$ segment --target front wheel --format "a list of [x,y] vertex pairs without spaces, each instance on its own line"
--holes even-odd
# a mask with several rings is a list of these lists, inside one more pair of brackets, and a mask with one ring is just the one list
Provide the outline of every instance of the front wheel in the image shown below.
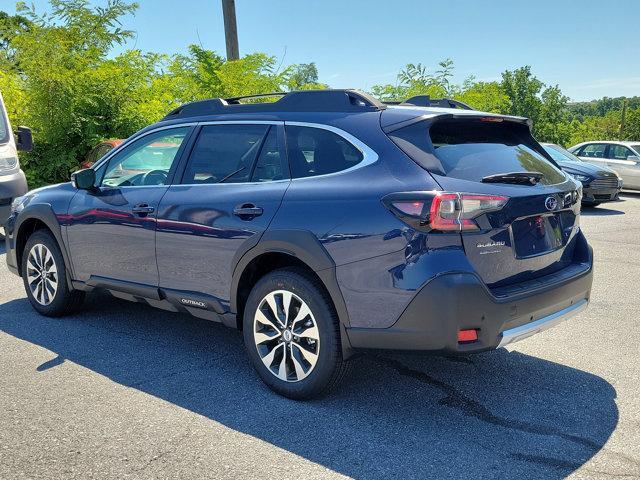
[[250,359],[259,376],[271,389],[284,396],[295,399],[305,399],[321,395],[332,389],[344,375],[346,364],[342,358],[338,318],[330,298],[320,283],[301,269],[290,268],[270,272],[256,284],[250,294],[244,311],[243,330],[245,345]]
[[38,230],[29,237],[22,255],[22,276],[27,296],[34,309],[44,316],[56,317],[71,313],[83,304],[84,292],[69,289],[66,278],[66,269],[63,257],[55,238],[48,232],[43,230]]

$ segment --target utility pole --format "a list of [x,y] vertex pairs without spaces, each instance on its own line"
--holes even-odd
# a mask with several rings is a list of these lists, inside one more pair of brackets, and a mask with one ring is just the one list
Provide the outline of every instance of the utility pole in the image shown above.
[[619,133],[619,140],[624,140],[625,138],[625,127],[626,117],[627,103],[627,99],[623,100],[623,106],[621,116],[621,121]]
[[225,35],[226,44],[227,60],[239,60],[239,52],[236,17],[235,6],[235,0],[222,0],[222,5],[224,21]]

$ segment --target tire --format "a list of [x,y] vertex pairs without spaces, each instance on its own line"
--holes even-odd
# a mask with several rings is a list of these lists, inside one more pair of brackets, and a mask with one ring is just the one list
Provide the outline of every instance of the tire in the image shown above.
[[55,238],[47,230],[37,230],[28,239],[22,255],[22,277],[28,299],[35,310],[42,315],[49,317],[59,317],[72,313],[81,307],[84,299],[84,292],[69,289],[66,273],[66,268],[62,254]]
[[[330,297],[318,280],[313,278],[300,268],[286,268],[271,272],[259,280],[251,291],[244,310],[243,325],[243,336],[250,361],[260,377],[274,391],[288,398],[300,400],[321,396],[336,387],[346,372],[347,362],[343,361],[340,337],[339,321]],[[289,298],[289,314],[284,316],[284,305]],[[276,305],[277,317],[270,305]],[[284,319],[287,329],[280,324]]]

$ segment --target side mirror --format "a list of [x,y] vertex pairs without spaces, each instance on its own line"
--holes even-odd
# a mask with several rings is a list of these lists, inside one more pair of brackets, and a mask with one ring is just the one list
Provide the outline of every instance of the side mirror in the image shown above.
[[71,181],[74,187],[78,189],[85,190],[93,190],[95,186],[96,177],[94,169],[83,169],[75,172],[71,175]]
[[17,150],[22,151],[28,152],[32,151],[33,147],[33,141],[32,132],[30,128],[19,125],[17,135]]
[[640,163],[640,157],[636,155],[631,155],[627,157],[627,160],[630,161],[637,163]]

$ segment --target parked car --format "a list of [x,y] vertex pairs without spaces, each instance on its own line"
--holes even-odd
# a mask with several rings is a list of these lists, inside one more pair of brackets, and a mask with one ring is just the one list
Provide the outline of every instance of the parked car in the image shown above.
[[89,168],[105,155],[112,150],[122,144],[125,141],[121,139],[114,139],[110,140],[106,140],[101,142],[92,149],[87,155],[85,159],[80,166],[83,168]]
[[603,165],[595,165],[583,161],[565,149],[557,145],[546,143],[541,145],[553,159],[561,166],[563,170],[582,183],[583,187],[583,194],[582,201],[583,205],[596,206],[603,202],[614,201],[618,199],[618,196],[623,184],[622,180],[615,171]]
[[6,220],[10,214],[10,208],[14,198],[24,195],[27,191],[27,183],[25,175],[21,169],[18,157],[18,150],[26,151],[30,151],[33,145],[31,131],[26,127],[18,127],[17,140],[12,131],[1,93],[0,94],[0,228],[2,228]]
[[623,189],[640,190],[640,142],[598,141],[580,143],[568,149],[572,153],[580,158],[580,159],[598,166],[606,166],[616,171],[623,181],[624,185]]
[[[62,316],[80,307],[86,291],[102,288],[122,298],[215,321],[242,330],[249,359],[264,382],[276,392],[295,399],[319,395],[337,384],[352,354],[362,349],[437,351],[460,354],[490,350],[518,341],[567,319],[588,305],[592,281],[592,252],[579,226],[581,185],[563,172],[531,135],[528,119],[462,109],[421,107],[410,101],[399,107],[387,105],[355,90],[289,92],[273,103],[242,103],[242,98],[207,100],[180,106],[158,123],[141,130],[90,168],[72,174],[72,182],[34,190],[15,203],[7,229],[7,261],[10,271],[22,276],[29,301],[35,310],[46,316]],[[158,163],[150,153],[158,143],[175,145],[170,161]]]

